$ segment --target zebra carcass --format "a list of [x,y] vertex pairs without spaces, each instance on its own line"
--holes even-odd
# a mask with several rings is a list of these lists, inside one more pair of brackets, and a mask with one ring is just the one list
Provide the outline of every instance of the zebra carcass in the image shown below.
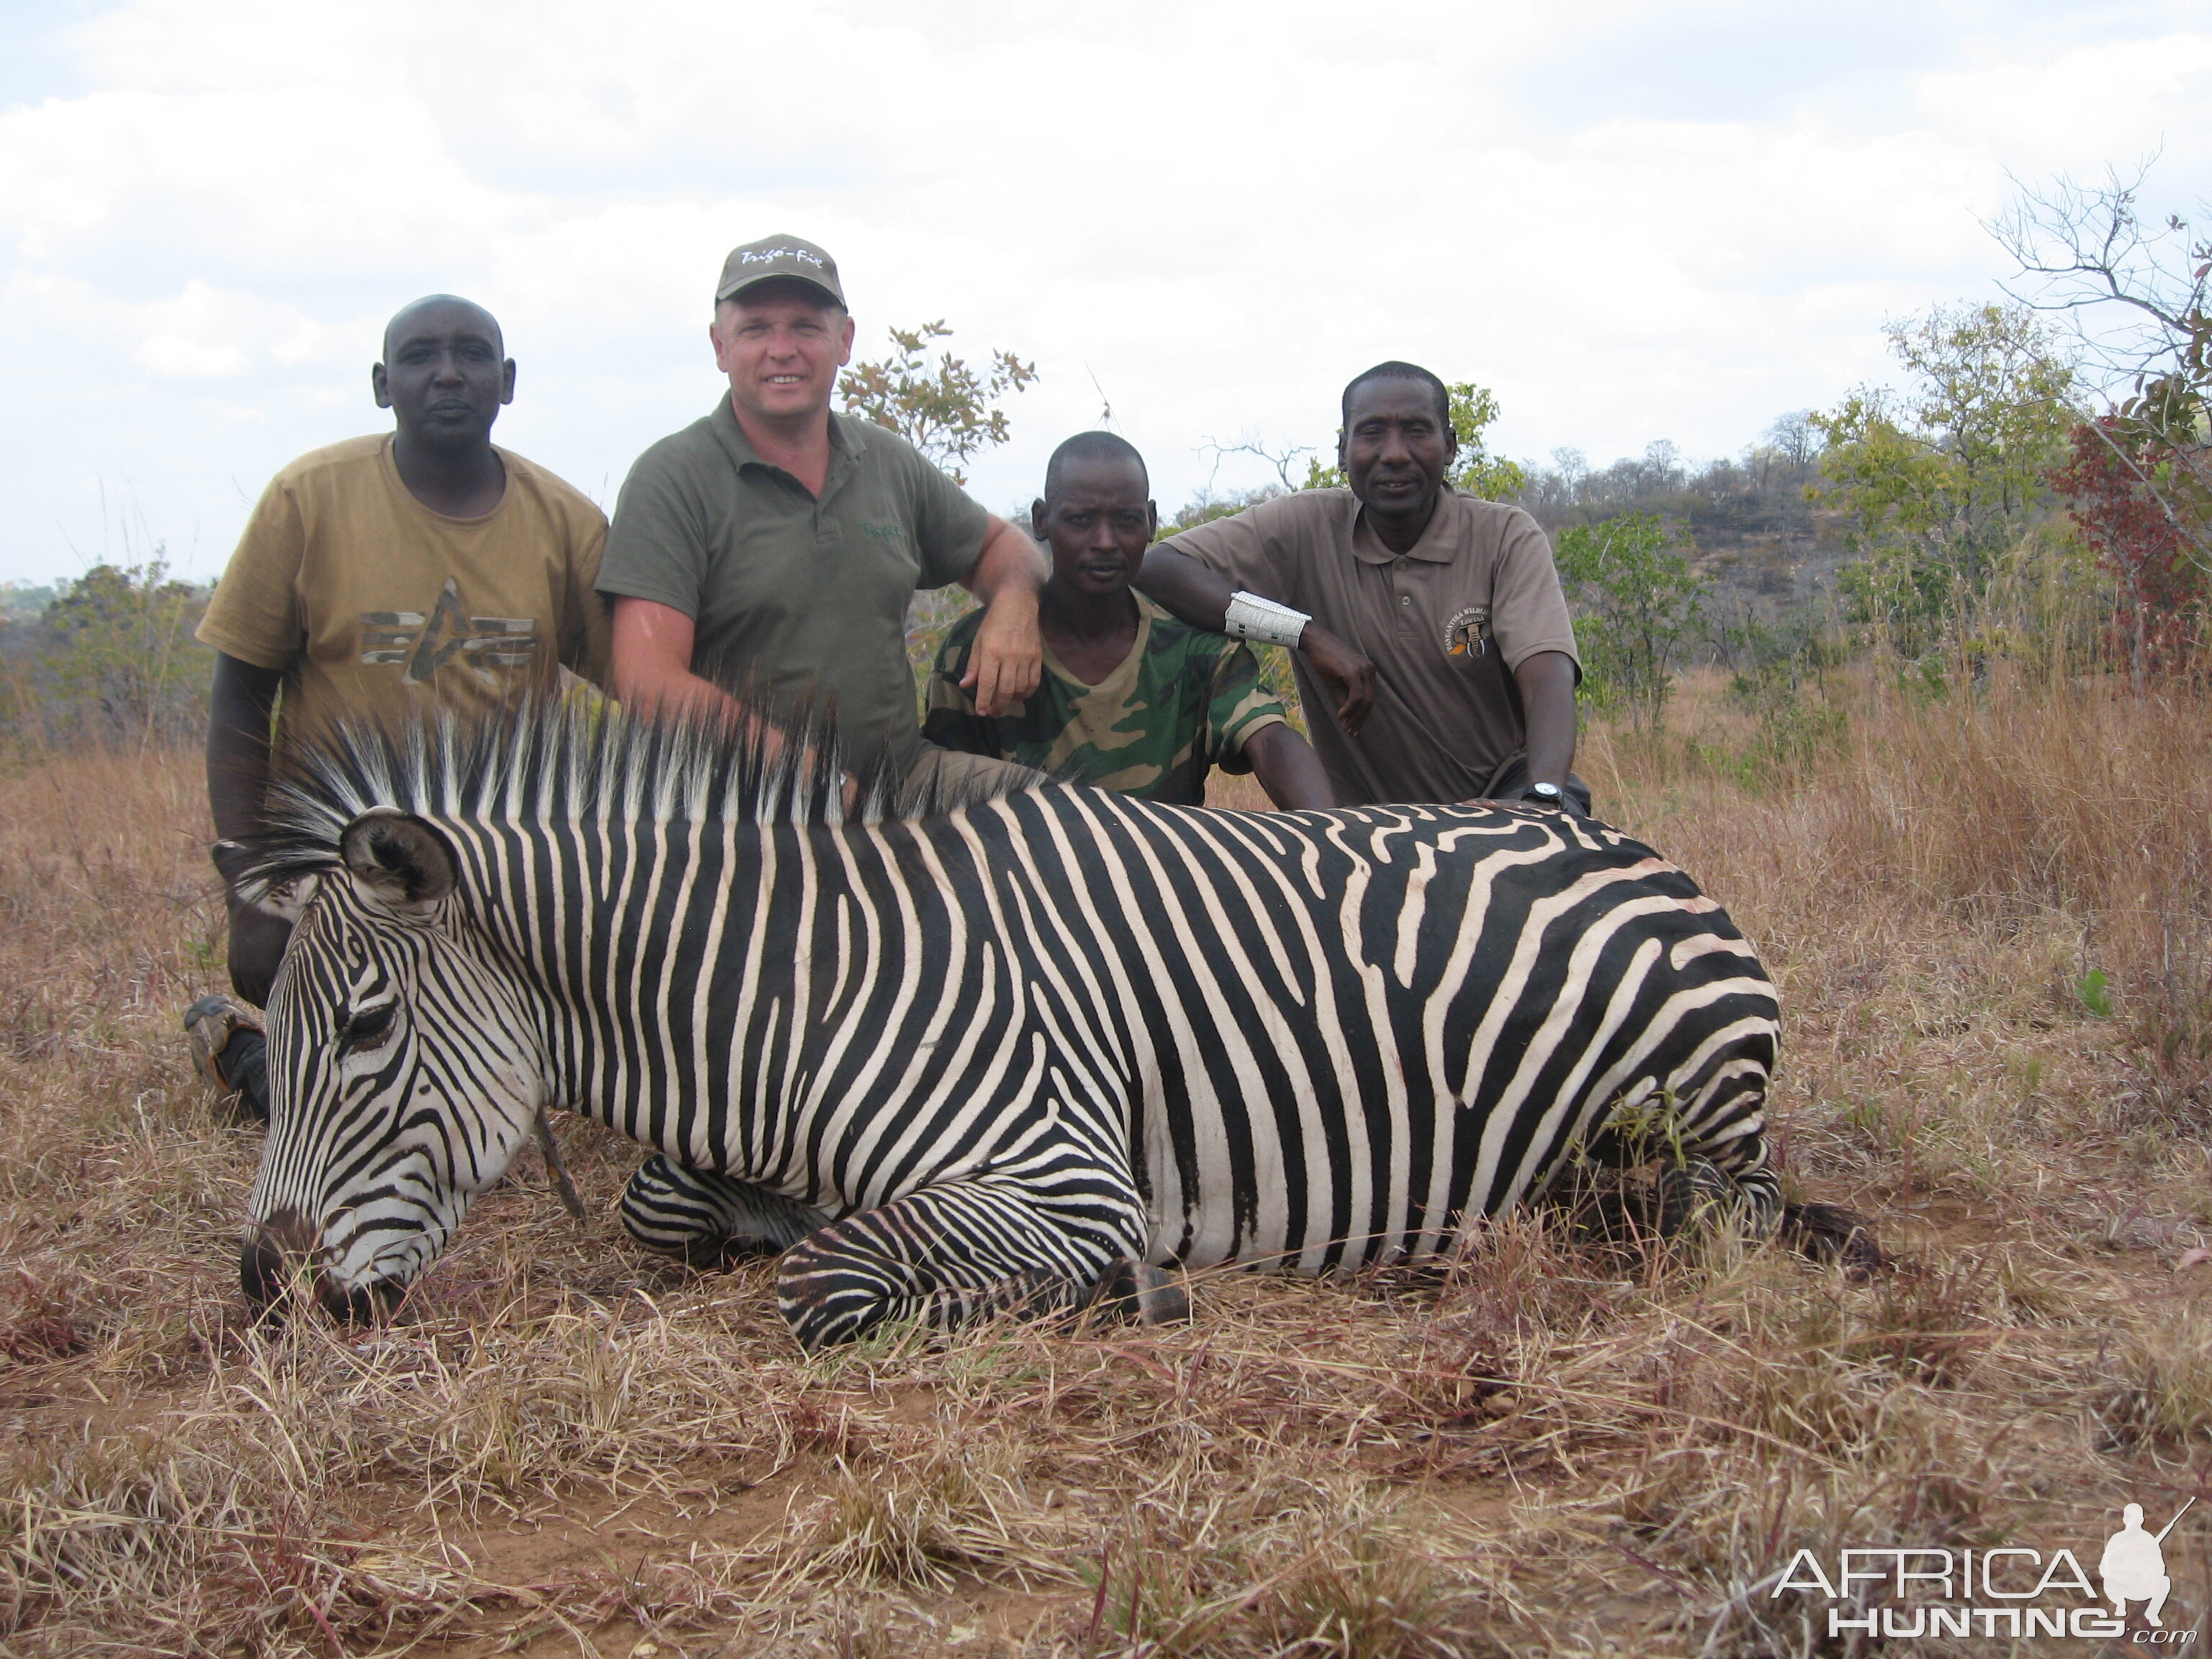
[[699,1257],[748,1239],[784,1247],[776,1284],[785,1316],[809,1347],[856,1338],[885,1320],[1066,1305],[1164,1266],[1242,1262],[1306,1273],[1435,1256],[1478,1218],[1527,1200],[1630,1121],[1654,1122],[1714,1201],[1763,1231],[1781,1207],[1762,1133],[1778,1006],[1750,945],[1686,875],[1614,829],[1547,811],[1484,805],[1261,813],[1169,806],[1051,782],[945,810],[843,809],[835,767],[796,744],[772,758],[740,734],[544,705],[479,729],[343,730],[295,755],[260,854],[263,880],[313,880],[268,1010],[272,1114],[242,1266],[248,1292],[264,1298],[304,1261],[327,1303],[357,1309],[391,1297],[428,1267],[548,1105],[586,1113],[654,1149],[623,1207],[641,1241]]

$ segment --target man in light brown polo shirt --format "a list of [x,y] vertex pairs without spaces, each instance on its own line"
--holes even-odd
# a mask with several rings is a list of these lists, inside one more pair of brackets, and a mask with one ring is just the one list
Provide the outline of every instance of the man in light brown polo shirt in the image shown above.
[[1503,799],[1588,811],[1588,787],[1571,775],[1579,664],[1570,617],[1548,543],[1540,526],[1522,509],[1465,495],[1443,482],[1456,448],[1444,384],[1426,369],[1393,361],[1368,370],[1345,388],[1338,457],[1351,488],[1297,492],[1186,532],[1150,550],[1138,585],[1152,598],[1186,622],[1290,647],[1316,751],[1341,804]]

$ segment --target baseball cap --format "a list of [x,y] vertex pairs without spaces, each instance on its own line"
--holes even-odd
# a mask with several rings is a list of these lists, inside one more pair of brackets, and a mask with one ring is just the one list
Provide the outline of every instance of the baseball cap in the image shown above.
[[823,290],[842,307],[845,303],[835,260],[817,245],[792,235],[775,234],[733,248],[726,258],[715,294],[716,303],[736,297],[761,283],[775,279],[798,279]]

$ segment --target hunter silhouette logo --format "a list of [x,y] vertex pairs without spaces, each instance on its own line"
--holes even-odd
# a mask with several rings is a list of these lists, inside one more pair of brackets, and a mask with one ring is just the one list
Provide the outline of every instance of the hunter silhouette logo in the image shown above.
[[2127,1602],[2141,1599],[2148,1602],[2144,1617],[2151,1626],[2162,1627],[2160,1612],[2172,1589],[2172,1579],[2166,1571],[2162,1549],[2164,1540],[2196,1500],[2193,1495],[2155,1536],[2146,1533],[2142,1528],[2143,1510],[2140,1504],[2130,1503],[2123,1510],[2123,1528],[2108,1539],[2099,1567],[2106,1597],[2112,1604],[2116,1617],[2125,1618]]
[[1778,1578],[1769,1595],[1816,1593],[1826,1600],[1829,1637],[1856,1634],[1893,1641],[1944,1637],[2110,1638],[2128,1636],[2128,1607],[2142,1602],[2143,1625],[2129,1637],[2132,1644],[2162,1646],[2193,1644],[2198,1633],[2193,1629],[2167,1629],[2161,1616],[2172,1587],[2162,1546],[2197,1500],[2191,1496],[2156,1534],[2145,1529],[2143,1507],[2130,1502],[2123,1509],[2121,1529],[2109,1535],[2098,1564],[2101,1598],[2072,1549],[2048,1553],[2024,1546],[1956,1549],[1936,1547],[1850,1547],[1838,1551],[1832,1571],[1812,1548],[1800,1548]]

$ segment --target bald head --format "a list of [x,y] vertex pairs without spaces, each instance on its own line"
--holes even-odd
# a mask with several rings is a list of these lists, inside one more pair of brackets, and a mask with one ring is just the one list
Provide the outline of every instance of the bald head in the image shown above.
[[398,345],[410,333],[428,328],[443,334],[458,327],[483,335],[490,343],[495,357],[505,358],[502,331],[496,320],[486,308],[460,296],[436,293],[418,299],[400,308],[387,323],[383,339],[384,361],[390,363]]
[[442,456],[452,461],[483,461],[489,455],[489,433],[501,406],[513,400],[514,366],[506,356],[500,325],[484,307],[456,295],[432,295],[410,303],[393,316],[386,328],[383,360],[372,369],[372,385],[378,405],[392,410],[410,452]]
[[1148,471],[1139,452],[1126,440],[1113,433],[1098,430],[1078,434],[1062,442],[1050,456],[1046,470],[1043,498],[1048,504],[1059,498],[1070,468],[1092,463],[1119,465],[1133,469],[1140,497],[1149,491]]

